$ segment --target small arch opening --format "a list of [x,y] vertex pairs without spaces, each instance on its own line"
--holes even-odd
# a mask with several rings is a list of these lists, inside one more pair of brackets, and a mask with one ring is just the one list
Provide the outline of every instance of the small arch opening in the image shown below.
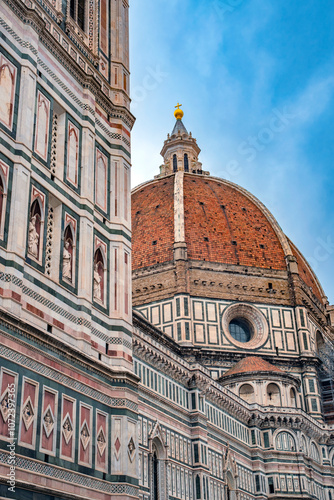
[[39,260],[41,243],[41,237],[42,215],[40,203],[38,198],[31,204],[29,225],[28,234],[28,253],[36,259]]
[[253,386],[249,384],[244,384],[240,387],[239,392],[239,396],[243,399],[250,404],[255,402],[255,395]]
[[63,278],[72,283],[73,277],[73,266],[74,250],[73,252],[74,246],[74,236],[73,231],[71,225],[69,225],[65,228],[64,235],[63,260],[63,272],[62,274]]
[[186,152],[184,155],[184,170],[185,172],[189,172],[189,164],[188,155]]
[[102,252],[100,248],[98,248],[95,253],[94,260],[94,299],[100,302],[104,303],[104,291],[105,271],[104,260]]
[[177,172],[177,157],[175,153],[173,156],[173,172]]
[[274,384],[275,383],[270,383],[267,387],[267,394],[268,404],[270,405],[277,406],[281,406],[281,394],[278,385]]
[[275,442],[276,446],[276,449],[280,451],[296,451],[296,445],[295,440],[290,433],[286,432],[281,432],[277,434]]
[[297,406],[297,399],[296,392],[294,388],[290,388],[289,394],[290,398],[290,406],[296,408]]
[[325,346],[325,344],[323,336],[319,330],[316,333],[316,350],[318,354],[321,354]]

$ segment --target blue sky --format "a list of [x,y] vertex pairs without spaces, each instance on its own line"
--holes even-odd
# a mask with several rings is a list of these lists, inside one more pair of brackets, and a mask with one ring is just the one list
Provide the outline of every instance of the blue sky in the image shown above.
[[178,101],[183,105],[185,127],[194,134],[202,151],[200,157],[204,169],[216,176],[226,178],[244,187],[260,199],[271,211],[285,232],[309,261],[321,282],[330,303],[334,304],[334,52],[334,3],[330,0],[275,0],[132,0],[130,4],[130,30],[132,110],[137,119],[132,135],[132,186],[150,179],[157,173],[162,162],[160,151],[167,134],[174,126],[173,110]]

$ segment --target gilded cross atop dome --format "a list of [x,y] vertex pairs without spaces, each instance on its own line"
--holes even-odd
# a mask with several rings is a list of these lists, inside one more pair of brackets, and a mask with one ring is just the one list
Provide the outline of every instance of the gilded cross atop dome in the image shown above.
[[178,103],[175,107],[176,108],[174,112],[174,115],[177,120],[182,119],[184,115],[184,111],[179,108],[183,105]]
[[160,175],[158,177],[172,174],[180,171],[199,174],[208,173],[202,171],[202,165],[198,160],[198,156],[201,150],[198,146],[195,138],[193,138],[191,132],[188,132],[182,121],[184,114],[183,110],[179,108],[183,105],[178,102],[175,107],[174,116],[176,120],[171,134],[168,134],[161,151],[164,160],[164,164],[160,168]]

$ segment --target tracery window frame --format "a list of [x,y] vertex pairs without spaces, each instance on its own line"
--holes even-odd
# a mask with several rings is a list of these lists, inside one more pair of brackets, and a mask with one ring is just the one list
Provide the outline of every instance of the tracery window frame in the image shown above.
[[97,7],[97,0],[85,0],[85,11],[84,30],[77,22],[77,16],[71,17],[71,0],[67,0],[66,19],[66,29],[76,38],[78,42],[83,42],[91,51],[95,58],[98,54],[98,32],[97,27],[99,23],[98,19],[99,11]]
[[177,172],[178,170],[177,155],[175,154],[173,154],[172,161],[173,169],[173,173]]
[[281,451],[296,452],[297,450],[296,441],[296,437],[291,434],[290,432],[286,431],[280,431],[276,434],[275,439],[275,448],[277,451]]
[[[69,6],[69,14],[72,21],[76,23],[76,24],[80,29],[82,31],[85,33],[87,32],[87,20],[88,4],[88,0],[68,0]],[[79,4],[83,2],[83,14],[82,25],[79,21],[78,23],[79,11]],[[72,12],[73,10],[73,14],[72,16]]]

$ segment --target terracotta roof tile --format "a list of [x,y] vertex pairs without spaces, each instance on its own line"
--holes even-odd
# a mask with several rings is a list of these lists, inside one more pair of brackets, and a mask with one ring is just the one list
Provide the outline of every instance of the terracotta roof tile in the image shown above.
[[174,226],[174,175],[146,185],[132,194],[132,259],[133,269],[137,269],[153,265],[159,263],[173,261]]
[[233,366],[233,367],[224,373],[223,377],[244,373],[267,371],[279,373],[284,373],[282,370],[261,358],[256,356],[250,356],[244,358]]
[[262,212],[250,199],[230,185],[213,179],[185,176],[184,183],[185,228],[188,253],[188,258],[192,260],[203,260],[214,262],[285,270],[286,266],[283,249],[275,232],[270,223]]

